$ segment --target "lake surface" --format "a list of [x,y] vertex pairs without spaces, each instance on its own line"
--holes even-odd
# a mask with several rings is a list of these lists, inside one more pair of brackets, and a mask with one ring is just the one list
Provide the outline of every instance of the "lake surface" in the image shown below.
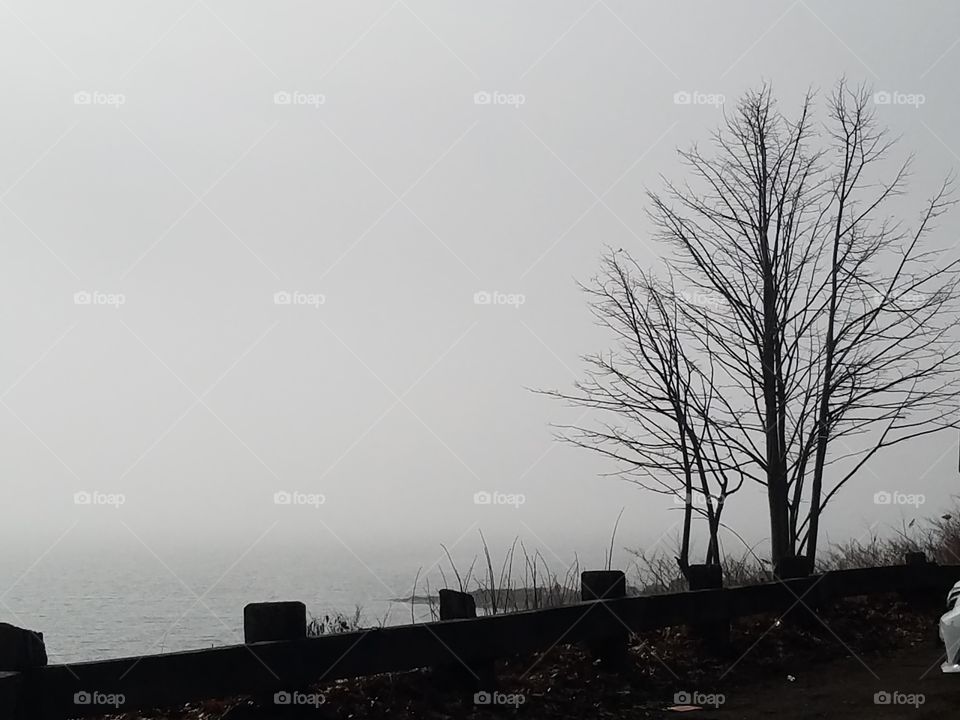
[[[8,558],[0,560],[0,573],[9,589],[0,597],[0,620],[43,632],[51,664],[201,648],[243,642],[242,607],[253,601],[302,600],[310,615],[319,616],[340,611],[351,615],[357,603],[362,606],[367,625],[410,623],[411,606],[390,600],[410,596],[418,568],[427,570],[439,557],[383,557],[379,562],[368,555],[361,559],[346,551],[322,555],[262,548],[238,558],[242,551],[175,553],[168,556],[121,551],[57,553],[29,562]],[[429,609],[420,605],[414,609],[418,621],[429,619]],[[431,583],[440,581],[434,569]],[[426,591],[423,578],[418,591]]]
[[[32,537],[16,536],[0,541],[0,621],[43,632],[50,663],[66,663],[204,648],[243,642],[243,607],[250,602],[294,600],[305,602],[308,614],[317,617],[340,612],[350,616],[360,604],[365,626],[411,623],[411,605],[396,599],[416,595],[435,594],[441,587],[459,587],[451,565],[438,541],[359,539],[370,528],[360,528],[352,535],[329,528],[315,537],[286,532],[281,524],[270,533],[258,530],[229,541],[223,537],[187,545],[188,529],[166,528],[152,536],[121,525],[100,524]],[[551,571],[562,577],[577,556],[584,567],[603,568],[604,543],[578,540],[566,529],[567,546],[550,537],[553,552],[537,538],[525,537],[525,547],[532,552],[539,548]],[[480,537],[467,534],[446,543],[463,578],[474,561],[473,578],[485,572]],[[488,536],[494,573],[498,575],[513,538]],[[514,562],[514,586],[522,586],[524,561],[518,545]],[[417,622],[431,620],[429,607],[419,603],[412,608]],[[615,564],[628,569],[629,558],[618,551]],[[576,548],[595,547],[585,555]]]

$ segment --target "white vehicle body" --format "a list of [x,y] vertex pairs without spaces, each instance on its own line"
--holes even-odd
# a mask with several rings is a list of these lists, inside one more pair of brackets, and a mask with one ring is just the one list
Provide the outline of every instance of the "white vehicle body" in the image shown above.
[[947,612],[940,618],[940,636],[946,647],[946,661],[940,666],[943,673],[960,673],[960,604],[958,600],[960,596],[960,582],[957,582],[947,595]]

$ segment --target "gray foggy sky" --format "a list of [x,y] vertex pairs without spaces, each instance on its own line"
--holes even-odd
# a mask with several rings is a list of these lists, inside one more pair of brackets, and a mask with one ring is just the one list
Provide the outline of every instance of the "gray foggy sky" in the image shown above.
[[[766,78],[787,110],[812,86],[828,90],[841,75],[884,91],[922,96],[922,103],[883,105],[877,111],[918,157],[912,186],[918,202],[958,162],[960,10],[953,2],[637,3],[622,0],[470,3],[408,1],[252,3],[226,0],[82,3],[9,1],[0,5],[0,236],[4,253],[0,273],[0,437],[0,534],[38,556],[59,539],[69,548],[106,539],[123,544],[193,543],[210,537],[250,544],[266,532],[294,543],[303,536],[369,550],[450,543],[480,527],[490,538],[525,536],[561,552],[602,546],[622,506],[620,545],[649,545],[680,519],[671,502],[598,475],[614,469],[608,462],[552,441],[548,423],[574,420],[581,414],[526,391],[526,387],[568,387],[583,368],[578,355],[607,347],[574,283],[595,273],[603,246],[625,247],[642,262],[658,263],[644,211],[643,190],[679,173],[675,147],[706,138],[722,117],[715,104],[676,104],[677,92],[725,96],[728,103]],[[833,540],[859,536],[876,519],[892,524],[915,509],[873,505],[874,491],[917,487],[928,498],[919,515],[937,512],[957,486],[955,436],[941,436],[887,452],[831,510],[825,528]],[[752,541],[766,536],[762,494],[751,487],[730,506],[727,517]],[[474,505],[476,491],[524,494],[520,507]],[[76,492],[123,494],[123,507],[75,504]],[[324,495],[323,507],[275,504],[275,492]],[[937,241],[952,246],[960,224],[958,214],[942,222]],[[475,293],[496,291],[523,304],[476,304]],[[298,293],[291,304],[275,304],[277,292]]]

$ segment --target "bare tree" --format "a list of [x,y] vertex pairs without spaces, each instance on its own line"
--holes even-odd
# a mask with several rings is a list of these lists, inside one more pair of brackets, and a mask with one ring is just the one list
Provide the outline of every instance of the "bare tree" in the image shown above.
[[[591,365],[634,393],[612,393],[594,381],[568,398],[621,415],[629,427],[582,430],[579,442],[605,440],[608,454],[660,479],[683,473],[684,436],[694,469],[702,462],[712,483],[747,478],[763,485],[767,493],[773,563],[803,554],[812,568],[823,509],[879,450],[957,425],[960,366],[956,313],[958,264],[927,242],[939,216],[953,205],[948,179],[929,200],[912,228],[898,217],[897,201],[905,192],[910,160],[892,166],[890,156],[895,143],[870,110],[870,92],[840,82],[828,100],[826,125],[817,125],[812,118],[813,98],[808,93],[793,120],[780,113],[768,87],[746,94],[713,137],[709,154],[695,147],[679,154],[690,176],[684,184],[666,183],[665,193],[649,193],[657,239],[674,249],[666,263],[671,282],[666,293],[634,263],[616,285],[601,285],[599,315],[622,321],[626,311],[642,316],[630,341],[649,350],[591,361]],[[664,361],[648,349],[672,345],[683,379],[654,372]],[[672,438],[650,418],[664,416],[677,424]],[[717,303],[679,302],[685,295],[716,297]],[[609,452],[610,442],[631,450],[633,456]],[[631,383],[636,376],[648,379],[642,395]],[[612,260],[614,270],[628,268],[623,260]],[[637,286],[646,302],[633,304]],[[672,291],[674,277],[686,290]],[[616,322],[607,324],[626,339]]]
[[604,273],[583,289],[589,294],[596,319],[618,337],[617,350],[586,357],[589,364],[588,378],[577,384],[574,393],[550,392],[553,396],[614,415],[622,422],[592,428],[564,426],[564,436],[568,441],[600,452],[622,464],[622,473],[648,490],[670,495],[683,504],[683,528],[677,561],[684,574],[689,569],[693,520],[700,517],[707,522],[706,564],[720,564],[719,530],[724,502],[743,484],[736,472],[736,455],[724,444],[724,432],[715,419],[714,405],[719,403],[711,354],[704,354],[702,364],[686,353],[691,344],[683,339],[681,301],[672,284],[660,283],[624,254],[608,253],[603,259]]

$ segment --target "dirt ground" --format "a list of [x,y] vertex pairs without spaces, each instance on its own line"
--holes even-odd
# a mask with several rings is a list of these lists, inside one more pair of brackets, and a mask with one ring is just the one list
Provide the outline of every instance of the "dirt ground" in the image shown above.
[[[652,719],[697,720],[755,720],[773,718],[780,720],[852,720],[908,718],[912,720],[957,718],[960,713],[960,675],[945,675],[940,672],[941,649],[931,641],[878,656],[846,657],[809,665],[790,677],[786,673],[766,672],[762,680],[742,677],[732,686],[720,685],[717,690],[724,693],[724,702],[717,708],[680,712],[667,709],[673,702],[669,689],[644,687],[590,687],[592,683],[563,689],[556,696],[533,694],[519,707],[479,708],[468,702],[425,702],[418,711],[398,708],[400,717],[487,719],[492,718],[575,718],[579,720],[648,720]],[[372,707],[366,712],[356,705],[350,710],[328,706],[309,716],[319,718],[386,717]],[[403,705],[402,698],[394,696],[388,705]],[[889,698],[889,704],[878,704],[874,698],[882,698]]]
[[[960,675],[943,675],[939,668],[942,658],[941,649],[932,642],[894,652],[885,657],[865,659],[864,663],[853,657],[831,661],[805,669],[791,681],[786,677],[764,680],[754,685],[746,685],[729,692],[723,705],[717,710],[682,713],[664,712],[661,717],[745,719],[776,718],[783,720],[809,720],[820,718],[857,720],[871,718],[945,719],[960,716]],[[891,698],[891,705],[875,704],[876,693],[885,693]],[[909,701],[914,704],[894,704]]]

